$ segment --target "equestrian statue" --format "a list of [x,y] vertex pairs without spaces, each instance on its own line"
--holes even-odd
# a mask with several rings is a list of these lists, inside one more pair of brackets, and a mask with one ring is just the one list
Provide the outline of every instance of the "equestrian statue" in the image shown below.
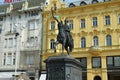
[[55,20],[57,21],[58,25],[57,24],[58,28],[58,31],[57,40],[58,41],[54,42],[54,52],[56,52],[56,47],[58,44],[62,44],[62,53],[64,53],[64,48],[66,50],[68,55],[70,55],[70,51],[71,53],[74,47],[74,44],[72,36],[70,31],[70,27],[68,26],[68,22],[67,17],[64,21],[64,25],[62,20],[59,21],[55,16],[54,17],[53,11],[51,8],[52,16],[54,19]]

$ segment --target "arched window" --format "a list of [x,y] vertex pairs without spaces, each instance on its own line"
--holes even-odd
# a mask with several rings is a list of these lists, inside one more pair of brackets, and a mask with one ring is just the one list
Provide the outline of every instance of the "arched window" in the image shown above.
[[101,80],[101,77],[100,76],[96,76],[95,75],[94,80]]
[[82,6],[83,5],[87,5],[87,3],[83,1],[79,4]]
[[81,39],[81,48],[85,48],[86,46],[86,40],[83,36]]
[[93,44],[94,46],[98,46],[98,38],[99,37],[95,36],[93,38]]
[[111,35],[107,35],[106,38],[106,46],[111,46],[112,44],[112,39]]
[[50,49],[53,49],[54,47],[54,41],[55,43],[54,39],[51,39],[50,42]]

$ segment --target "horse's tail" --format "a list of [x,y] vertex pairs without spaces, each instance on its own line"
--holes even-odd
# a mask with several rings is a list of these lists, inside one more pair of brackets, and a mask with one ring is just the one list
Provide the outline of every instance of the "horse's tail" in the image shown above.
[[75,40],[71,39],[69,44],[71,45],[69,45],[70,51],[71,52],[72,52],[74,47],[74,41]]

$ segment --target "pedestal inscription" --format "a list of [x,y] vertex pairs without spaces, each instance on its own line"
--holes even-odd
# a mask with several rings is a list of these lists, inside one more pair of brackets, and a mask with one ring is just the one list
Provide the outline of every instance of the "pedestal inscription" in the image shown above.
[[50,57],[45,61],[46,65],[47,76],[47,80],[82,80],[82,76],[81,63],[75,59],[72,58],[65,55],[60,55],[58,56],[54,56]]

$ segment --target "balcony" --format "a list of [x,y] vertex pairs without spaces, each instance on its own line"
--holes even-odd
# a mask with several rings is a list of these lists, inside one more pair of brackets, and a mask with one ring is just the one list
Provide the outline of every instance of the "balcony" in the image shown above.
[[21,51],[36,51],[40,50],[40,44],[37,44],[37,43],[33,45],[32,45],[28,42],[22,42]]
[[89,48],[88,52],[94,55],[100,55],[98,54],[102,53],[102,49],[98,46],[93,46]]
[[6,31],[5,35],[15,35],[16,33],[16,31]]

